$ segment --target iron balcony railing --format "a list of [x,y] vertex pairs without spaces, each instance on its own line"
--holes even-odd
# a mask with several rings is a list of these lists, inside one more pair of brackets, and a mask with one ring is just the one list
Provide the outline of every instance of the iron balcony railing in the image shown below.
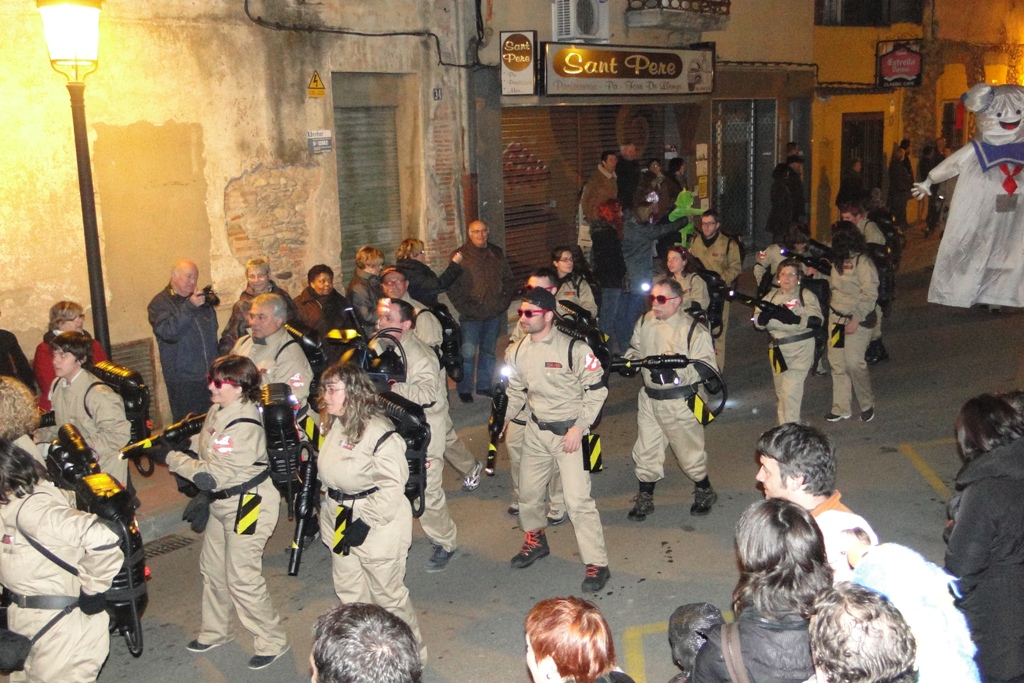
[[708,15],[729,16],[731,0],[628,0],[628,10],[672,10],[684,12],[691,12]]

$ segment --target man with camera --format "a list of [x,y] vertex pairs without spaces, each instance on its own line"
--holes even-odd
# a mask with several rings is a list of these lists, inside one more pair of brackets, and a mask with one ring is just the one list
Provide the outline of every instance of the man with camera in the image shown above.
[[206,376],[211,363],[217,358],[217,321],[215,307],[220,302],[212,288],[197,289],[198,269],[195,263],[187,260],[179,260],[172,269],[169,285],[154,297],[148,307],[148,317],[157,340],[163,375],[167,389],[173,421],[177,422],[191,412],[199,414],[207,412],[211,403]]

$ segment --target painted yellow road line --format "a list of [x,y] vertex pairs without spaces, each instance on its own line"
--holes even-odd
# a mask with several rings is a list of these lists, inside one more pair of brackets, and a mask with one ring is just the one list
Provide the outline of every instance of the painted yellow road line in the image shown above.
[[[626,629],[623,636],[624,658],[624,671],[637,683],[646,683],[646,665],[643,638],[648,635],[654,635],[668,632],[668,622],[659,622],[630,627]],[[735,615],[730,611],[723,613],[723,618],[728,622],[732,622]]]
[[[948,500],[951,495],[951,491],[935,472],[916,451],[912,444],[908,443],[900,444],[900,450],[910,461],[928,483],[944,500]],[[919,446],[937,445],[951,443],[953,439],[944,439],[928,442],[918,442]]]

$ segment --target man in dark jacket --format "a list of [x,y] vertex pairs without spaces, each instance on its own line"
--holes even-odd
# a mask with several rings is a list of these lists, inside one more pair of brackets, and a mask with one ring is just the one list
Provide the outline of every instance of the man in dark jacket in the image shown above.
[[163,373],[174,422],[180,420],[190,412],[201,414],[209,410],[210,398],[206,379],[210,365],[217,357],[217,323],[216,312],[202,290],[197,289],[198,269],[195,263],[187,260],[179,260],[172,271],[169,285],[153,298],[148,307],[148,317],[157,340]]
[[448,296],[460,315],[462,337],[463,377],[457,386],[460,400],[466,404],[473,401],[474,369],[476,393],[489,396],[494,370],[496,346],[499,335],[506,324],[506,311],[511,301],[513,283],[512,274],[503,251],[498,247],[488,242],[488,227],[482,220],[470,223],[467,230],[469,240],[457,250],[462,254],[461,272],[448,291]]

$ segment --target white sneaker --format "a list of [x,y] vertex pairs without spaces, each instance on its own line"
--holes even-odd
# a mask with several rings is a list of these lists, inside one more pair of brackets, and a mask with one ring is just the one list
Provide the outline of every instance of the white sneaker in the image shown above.
[[476,461],[472,470],[465,478],[462,485],[462,490],[469,492],[476,490],[479,487],[481,479],[481,474],[483,470],[483,465],[480,461]]

